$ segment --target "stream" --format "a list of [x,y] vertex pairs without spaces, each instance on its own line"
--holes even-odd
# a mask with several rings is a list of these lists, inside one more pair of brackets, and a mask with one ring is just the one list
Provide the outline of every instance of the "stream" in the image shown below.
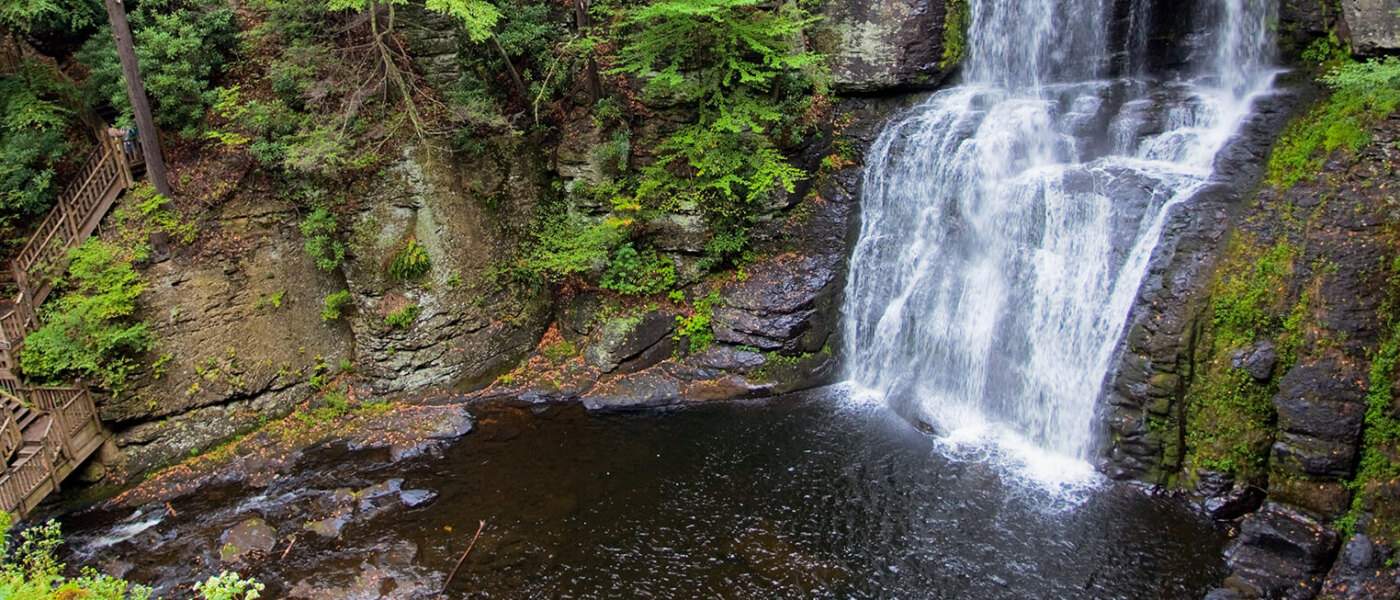
[[[459,440],[395,462],[387,451],[349,451],[342,445],[308,449],[286,475],[261,488],[239,480],[206,486],[170,502],[138,509],[102,507],[64,518],[70,564],[89,564],[156,587],[165,598],[188,596],[188,584],[231,567],[269,583],[267,598],[435,598],[483,520],[484,530],[450,583],[448,598],[1198,598],[1223,577],[1222,534],[1214,525],[1174,500],[1153,498],[1137,487],[1100,482],[1071,500],[1011,479],[991,458],[944,453],[937,442],[882,405],[852,399],[839,387],[771,400],[701,405],[679,410],[591,415],[576,404],[491,403],[470,405],[477,429]],[[220,558],[231,538],[246,546],[272,543],[226,563]],[[267,524],[247,528],[250,518]]]

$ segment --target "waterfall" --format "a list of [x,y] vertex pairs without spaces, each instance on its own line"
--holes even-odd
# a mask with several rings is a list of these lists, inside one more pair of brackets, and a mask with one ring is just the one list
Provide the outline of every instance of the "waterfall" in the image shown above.
[[[1259,0],[1199,0],[1185,68],[1153,75],[1146,66],[1152,0],[972,0],[968,53],[960,85],[938,92],[888,125],[869,151],[864,176],[861,231],[853,254],[844,310],[848,376],[856,386],[949,437],[969,431],[1036,455],[1085,466],[1093,443],[1092,422],[1100,388],[1170,207],[1187,200],[1211,178],[1215,156],[1247,117],[1252,98],[1272,87],[1270,24],[1273,3]],[[1113,23],[1127,17],[1125,39],[1114,42]],[[1128,60],[1114,60],[1115,52],[1127,52]]]

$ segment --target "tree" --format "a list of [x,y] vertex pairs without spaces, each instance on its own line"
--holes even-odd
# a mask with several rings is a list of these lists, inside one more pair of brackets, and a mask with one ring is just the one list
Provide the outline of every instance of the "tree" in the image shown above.
[[166,169],[149,101],[140,72],[136,53],[124,6],[121,0],[104,0],[115,40],[124,78],[145,160],[148,177],[159,193],[167,197],[175,197],[168,182]]
[[[371,30],[371,43],[378,53],[382,78],[387,85],[391,85],[408,104],[408,117],[421,134],[423,127],[413,100],[413,86],[398,64],[407,60],[407,54],[400,43],[391,44],[395,22],[395,5],[407,4],[408,0],[327,0],[327,6],[332,10],[354,10],[366,13]],[[484,0],[426,0],[426,9],[456,18],[462,24],[471,41],[480,42],[491,38],[493,29],[502,16],[495,6]],[[381,22],[381,11],[385,15]]]

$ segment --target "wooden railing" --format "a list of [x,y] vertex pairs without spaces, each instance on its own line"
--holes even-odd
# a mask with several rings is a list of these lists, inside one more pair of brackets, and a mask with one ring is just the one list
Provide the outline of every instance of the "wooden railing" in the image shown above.
[[0,438],[0,474],[8,470],[8,463],[23,443],[21,430],[16,420],[16,416],[7,410],[0,410],[4,414],[0,417]]
[[19,366],[17,357],[25,336],[39,326],[36,310],[52,291],[55,281],[67,267],[70,250],[86,241],[119,193],[134,183],[133,167],[144,163],[139,143],[121,135],[104,132],[99,137],[99,144],[87,157],[72,183],[58,197],[53,208],[10,264],[9,275],[17,292],[8,308],[0,309],[0,379],[11,378]]
[[[27,516],[29,511],[47,494],[57,490],[62,480],[95,452],[109,437],[99,418],[93,396],[86,386],[79,383],[72,387],[47,387],[19,388],[19,397],[43,414],[15,436],[13,425],[0,432],[0,451],[18,439],[17,448],[26,448],[16,463],[9,463],[10,457],[4,459],[5,467],[0,469],[0,510]],[[13,423],[15,417],[1,408],[7,423]]]
[[39,452],[23,459],[12,466],[0,481],[0,509],[15,512],[25,512],[14,509],[25,506],[33,491],[38,489],[51,479],[53,470],[44,452]]
[[[26,336],[40,326],[36,310],[53,289],[56,280],[67,268],[70,250],[85,242],[120,193],[134,183],[133,167],[144,163],[139,145],[112,129],[99,134],[99,144],[85,160],[75,179],[58,197],[54,207],[10,264],[7,282],[17,290],[13,299],[0,303],[0,391],[16,398],[39,415],[27,412],[22,427],[8,409],[0,409],[0,494],[0,511],[12,512],[24,517],[48,494],[59,489],[60,482],[111,437],[99,420],[92,392],[83,384],[67,387],[24,387],[16,375],[22,368],[17,359]],[[10,463],[19,447],[18,461]]]

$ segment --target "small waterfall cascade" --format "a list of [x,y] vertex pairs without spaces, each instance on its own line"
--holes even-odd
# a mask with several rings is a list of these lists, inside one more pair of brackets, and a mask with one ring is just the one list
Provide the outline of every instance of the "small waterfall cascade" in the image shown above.
[[1272,87],[1272,2],[1256,0],[1199,0],[1191,17],[1196,24],[1182,68],[1150,74],[1153,3],[1166,0],[973,0],[962,84],[939,92],[888,125],[866,156],[860,237],[854,250],[844,309],[848,376],[859,391],[879,397],[910,418],[928,424],[949,439],[993,437],[1045,470],[1047,462],[1088,472],[1095,407],[1103,381],[1169,209],[1189,198],[1211,179],[1215,156],[1248,116],[1252,100]]

